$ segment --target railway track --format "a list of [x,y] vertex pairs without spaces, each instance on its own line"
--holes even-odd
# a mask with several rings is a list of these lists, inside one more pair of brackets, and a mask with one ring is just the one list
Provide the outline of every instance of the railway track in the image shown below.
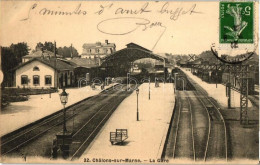
[[[71,152],[71,160],[74,160],[80,157],[83,153],[87,147],[92,141],[95,138],[96,134],[102,127],[105,122],[111,115],[119,104],[124,100],[125,96],[123,95],[119,95],[119,96],[114,98],[107,104],[103,106],[81,127],[78,131],[73,134],[73,142],[71,142],[76,144],[72,145]],[[126,95],[128,95],[133,92],[128,90]],[[124,86],[124,91],[126,91],[128,86]]]
[[195,159],[196,161],[199,160],[199,161],[204,160],[206,152],[207,152],[208,141],[209,137],[210,125],[209,115],[207,111],[200,102],[194,93],[194,91],[184,91],[188,100],[189,100],[189,104],[191,108],[191,113],[193,120],[193,130],[194,141],[195,155],[196,155]]
[[[56,113],[36,122],[31,124],[11,133],[1,137],[1,152],[2,156],[7,155],[13,152],[15,152],[20,148],[21,148],[27,144],[31,143],[48,132],[56,127],[61,125],[63,122],[63,117],[62,110]],[[108,104],[99,106],[98,106],[94,104],[105,99],[107,99],[112,100],[108,98],[110,95],[113,100],[118,100],[114,102],[112,102],[117,104],[121,102],[126,96],[127,95],[119,96],[120,100],[113,97],[120,93],[122,94],[122,91],[114,91],[114,86],[113,88],[109,88],[105,91],[103,91],[98,95],[90,98],[67,108],[66,109],[67,116],[66,121],[68,121],[74,117],[80,117],[83,115],[78,115],[89,109],[85,107],[96,107],[100,109],[100,113],[103,109],[107,109]],[[73,136],[79,135],[80,131],[76,131]],[[91,118],[92,119],[97,118],[96,112]],[[110,105],[113,105],[112,104],[111,100],[109,106]],[[70,113],[68,112],[77,112],[75,113]],[[125,88],[125,84],[124,87],[122,88]],[[111,113],[111,111],[108,112]]]
[[[173,158],[189,158],[194,160],[195,162],[196,158],[196,155],[194,143],[194,138],[193,133],[194,135],[193,124],[193,119],[191,111],[191,105],[189,100],[188,97],[184,96],[185,97],[179,97],[178,102],[179,106],[178,111],[176,115],[177,122],[176,127],[175,137],[173,149]],[[185,95],[185,92],[181,94]],[[180,93],[177,94],[180,95]]]
[[216,102],[209,97],[203,88],[202,88],[192,80],[189,78],[187,78],[193,85],[195,89],[194,91],[176,91],[176,105],[173,120],[169,131],[169,135],[167,143],[165,150],[165,157],[170,159],[173,158],[175,159],[180,158],[187,158],[194,161],[208,161],[216,159],[219,160],[223,160],[223,159],[227,161],[228,157],[227,145],[227,133],[225,121]]
[[259,95],[248,95],[248,98],[255,107],[257,107],[258,110],[259,106]]
[[207,145],[205,152],[204,159],[204,161],[208,160],[217,159],[223,159],[228,160],[228,154],[227,147],[228,149],[227,138],[227,133],[225,121],[222,115],[218,106],[208,95],[202,87],[195,83],[192,79],[188,78],[190,82],[192,82],[196,90],[195,92],[194,92],[196,96],[200,101],[203,106],[208,113],[210,126],[209,124],[209,131]]

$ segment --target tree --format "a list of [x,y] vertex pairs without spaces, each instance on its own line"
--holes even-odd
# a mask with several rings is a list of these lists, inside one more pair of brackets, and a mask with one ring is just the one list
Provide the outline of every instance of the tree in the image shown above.
[[69,47],[64,46],[63,48],[61,47],[58,48],[58,54],[63,56],[65,58],[71,57],[72,54],[72,57],[77,57],[79,55],[78,52],[73,46]]
[[29,48],[27,44],[28,43],[21,42],[23,43],[11,44],[10,48],[14,55],[16,59],[15,61],[17,62],[15,64],[17,65],[22,62],[22,57],[28,54],[30,49]]
[[22,57],[28,54],[29,52],[29,48],[27,44],[28,43],[21,42],[23,43],[11,44],[10,47],[1,47],[1,55],[2,69],[4,76],[4,83],[2,84],[12,84],[12,72],[14,71],[13,69],[19,65],[22,61]]
[[[44,44],[40,42],[36,44],[35,50],[42,50],[40,49],[47,50],[53,52],[54,52],[54,47],[55,47],[53,42],[46,42],[46,40]],[[58,51],[57,47],[56,49],[56,53]]]
[[10,47],[1,47],[1,55],[2,69],[3,73],[9,72],[7,71],[15,67],[16,66],[17,66],[16,58],[13,52]]
[[209,50],[205,51],[204,51],[199,55],[199,59],[200,58],[204,61],[211,63],[218,64],[216,63],[220,62],[214,54]]
[[36,51],[39,50],[43,49],[44,45],[40,42],[38,44],[37,42],[35,49]]

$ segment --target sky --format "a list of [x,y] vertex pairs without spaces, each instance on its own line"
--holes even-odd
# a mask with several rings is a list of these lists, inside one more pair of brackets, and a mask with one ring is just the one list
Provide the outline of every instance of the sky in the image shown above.
[[[116,43],[116,50],[124,49],[127,43],[133,42],[153,51],[155,53],[192,54],[198,54],[205,50],[209,50],[212,43],[218,42],[218,13],[219,7],[218,2],[156,2],[152,1],[148,2],[143,1],[139,2],[133,1],[134,2],[102,1],[99,2],[73,1],[1,1],[1,31],[0,42],[2,46],[8,46],[12,43],[27,42],[30,48],[34,49],[37,42],[56,41],[57,47],[70,46],[72,43],[81,55],[83,49],[82,46],[85,43],[94,43],[98,41],[103,42],[107,39],[111,43]],[[52,15],[44,14],[45,10],[69,12],[73,15]],[[101,12],[102,6],[105,9]]]

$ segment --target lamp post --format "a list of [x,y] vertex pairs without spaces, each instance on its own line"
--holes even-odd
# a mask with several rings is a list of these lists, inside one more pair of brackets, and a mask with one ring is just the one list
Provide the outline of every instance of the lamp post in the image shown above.
[[176,86],[177,80],[176,82],[177,74],[179,73],[174,73],[174,93],[176,90]]
[[130,80],[130,73],[128,71],[127,76],[127,91],[129,91],[130,87],[129,86],[130,82],[129,78]]
[[49,98],[51,98],[51,87],[49,90]]
[[216,79],[215,77],[216,84],[216,88],[217,88],[218,78],[218,73],[217,75],[218,71],[217,66],[216,64],[216,77],[215,75]]
[[139,117],[138,104],[138,99],[139,89],[137,87],[136,91],[137,97],[137,121],[139,121]]
[[41,99],[43,99],[42,94],[43,96],[43,88],[42,86],[41,93]]
[[183,87],[182,88],[184,92],[184,79],[182,78],[178,78],[178,80],[182,80],[182,85]]
[[61,148],[63,158],[65,159],[69,157],[70,147],[71,142],[72,144],[72,136],[71,132],[67,131],[66,126],[66,113],[65,106],[68,101],[68,92],[67,94],[64,87],[63,90],[61,94],[60,95],[60,100],[62,105],[64,106],[63,111],[63,131],[59,133],[56,135],[57,139],[57,145],[61,147],[60,150]]
[[150,76],[149,78],[149,101],[150,99]]
[[60,95],[60,100],[62,105],[63,103],[64,108],[63,109],[63,134],[64,136],[65,132],[67,132],[66,125],[66,115],[65,106],[68,101],[68,92],[67,94],[64,87],[63,90],[63,91]]
[[164,85],[166,80],[166,76],[165,71],[166,73],[165,66],[166,68],[165,58],[163,58],[164,64]]

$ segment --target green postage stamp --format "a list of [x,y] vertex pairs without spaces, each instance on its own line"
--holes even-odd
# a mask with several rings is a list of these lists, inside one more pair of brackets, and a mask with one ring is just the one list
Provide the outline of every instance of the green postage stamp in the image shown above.
[[252,1],[248,2],[232,2],[222,1],[219,6],[220,14],[220,29],[219,27],[220,33],[220,43],[224,44],[227,43],[243,43],[250,44],[254,42],[253,40],[254,36],[254,5]]

